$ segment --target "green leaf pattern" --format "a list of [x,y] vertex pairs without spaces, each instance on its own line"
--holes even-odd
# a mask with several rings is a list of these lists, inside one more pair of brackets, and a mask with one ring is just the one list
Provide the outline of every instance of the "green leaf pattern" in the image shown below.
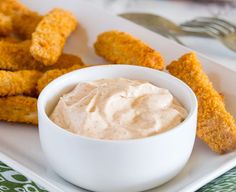
[[34,182],[30,180],[26,177],[14,170],[9,167],[5,164],[1,162],[0,163],[0,192],[46,192],[48,191],[38,185]]

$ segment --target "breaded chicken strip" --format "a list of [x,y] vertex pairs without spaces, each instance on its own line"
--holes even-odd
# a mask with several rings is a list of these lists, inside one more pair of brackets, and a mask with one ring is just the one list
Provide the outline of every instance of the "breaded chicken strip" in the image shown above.
[[1,36],[5,36],[10,35],[13,30],[12,27],[12,21],[10,17],[5,15],[4,14],[0,12],[0,34]]
[[131,35],[127,33],[118,31],[109,31],[103,33],[98,36],[97,40],[94,45],[96,53],[112,63],[121,64],[127,64],[138,65],[152,68],[156,69],[161,70],[164,68],[164,62],[162,56],[156,51],[141,41],[137,39]]
[[72,32],[76,29],[77,23],[76,18],[69,12],[62,9],[56,8],[51,11],[41,20],[32,36],[32,44],[30,48],[30,51],[33,57],[47,66],[55,64],[58,60],[63,51],[64,45],[67,39]]
[[38,80],[42,75],[42,73],[38,71],[32,70],[24,70],[15,72],[7,71],[0,70],[0,96],[10,96],[17,95],[21,94],[30,95],[32,96],[36,94],[36,85]]
[[10,17],[12,22],[13,31],[22,38],[25,39],[30,39],[33,32],[35,31],[36,27],[41,20],[43,18],[37,13],[32,11],[24,5],[17,0],[1,0],[0,3],[0,12],[1,12]]
[[15,16],[12,18],[13,26],[14,33],[18,35],[21,38],[25,40],[26,39],[31,39],[32,37],[33,32],[35,31],[37,26],[42,19],[43,17],[38,14],[39,13],[32,12],[30,13],[26,13],[19,16]]
[[5,42],[13,43],[17,43],[22,42],[20,39],[14,36],[7,36],[5,37],[0,37],[0,41]]
[[51,66],[44,66],[44,65],[42,66],[45,72],[46,71],[54,69],[67,69],[73,67],[75,65],[84,66],[84,64],[80,57],[74,55],[68,54],[63,53],[59,58],[56,64]]
[[31,42],[32,41],[28,40],[23,42],[15,43],[4,41],[0,41],[0,69],[5,70],[12,70],[10,71],[22,70],[26,69],[31,70],[35,70],[46,71],[55,68],[68,68],[76,64],[82,65],[83,63],[79,57],[73,55],[67,54],[62,54],[58,61],[55,65],[51,66],[45,66],[41,63],[35,60],[31,55],[29,51],[29,49],[31,45]]
[[171,74],[182,80],[190,86],[197,96],[199,105],[198,116],[197,136],[201,139],[207,143],[212,150],[221,154],[236,149],[236,126],[234,118],[229,114],[225,108],[222,98],[219,94],[214,88],[207,76],[203,71],[200,63],[197,59],[195,53],[190,53],[183,56],[177,61],[173,61],[167,68]]
[[0,0],[0,11],[6,15],[12,16],[13,15],[20,15],[24,13],[33,12],[24,5],[17,0]]
[[0,120],[2,120],[10,122],[15,122],[26,123],[35,124],[35,126],[38,122],[37,113],[37,99],[32,97],[22,96],[11,96],[9,97],[1,97],[0,100]]
[[70,68],[66,69],[56,69],[50,70],[44,73],[42,77],[38,80],[37,87],[38,95],[43,89],[43,88],[47,86],[50,82],[58,77],[63,75],[67,73],[81,68],[85,66],[77,65],[75,65]]

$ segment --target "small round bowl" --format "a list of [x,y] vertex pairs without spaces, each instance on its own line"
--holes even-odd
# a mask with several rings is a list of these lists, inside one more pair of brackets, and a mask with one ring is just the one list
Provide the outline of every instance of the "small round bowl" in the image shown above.
[[[52,168],[62,177],[66,180],[80,187],[94,191],[109,192],[129,192],[146,190],[160,185],[168,181],[178,174],[187,162],[192,151],[196,133],[197,111],[197,101],[195,95],[192,91],[186,84],[174,77],[164,72],[148,68],[128,65],[105,65],[86,68],[71,72],[58,78],[50,83],[41,93],[38,100],[38,110],[40,139],[43,150]],[[138,80],[146,80],[160,87],[169,89],[174,96],[184,105],[188,112],[187,118],[177,126],[167,131],[154,136],[139,139],[127,140],[102,140],[80,136],[69,132],[58,126],[48,118],[62,94],[68,92],[79,82],[86,82],[104,78],[118,78],[120,77]]]

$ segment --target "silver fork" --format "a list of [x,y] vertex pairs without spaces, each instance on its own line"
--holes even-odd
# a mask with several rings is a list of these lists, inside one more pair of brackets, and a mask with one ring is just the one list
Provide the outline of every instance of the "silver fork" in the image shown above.
[[236,26],[229,22],[218,18],[201,17],[181,24],[181,26],[184,31],[195,32],[199,32],[203,33],[204,32],[208,34],[210,36],[215,38],[219,40],[226,46],[232,50],[236,52]]
[[125,12],[127,13],[122,13],[118,15],[120,16],[131,21],[144,27],[155,32],[159,33],[159,34],[168,38],[172,39],[181,44],[183,44],[183,43],[179,38],[179,36],[184,36],[189,35],[207,37],[205,36],[209,37],[210,36],[203,32],[196,32],[184,31],[181,26],[178,25],[170,20],[159,15],[156,15],[148,13],[141,13],[129,12]]
[[[198,22],[194,24],[190,22],[184,23],[182,27],[165,18],[164,17],[147,13],[123,13],[119,15],[124,18],[132,21],[149,29],[162,35],[172,39],[181,44],[184,44],[179,40],[178,36],[182,36],[189,35],[207,37],[213,37],[218,39],[233,51],[236,51],[236,43],[235,26],[228,22],[224,20],[217,18],[199,18],[192,21]],[[212,23],[212,27],[204,26],[209,23]],[[201,21],[201,26],[199,23]]]
[[183,33],[183,32],[180,27],[173,22],[163,17],[158,15],[154,15],[149,13],[131,13],[127,12],[129,13],[122,13],[118,15],[120,16],[142,26],[150,30],[158,33],[161,35],[174,40],[175,41],[181,44],[183,44],[184,43],[180,41],[176,34]]

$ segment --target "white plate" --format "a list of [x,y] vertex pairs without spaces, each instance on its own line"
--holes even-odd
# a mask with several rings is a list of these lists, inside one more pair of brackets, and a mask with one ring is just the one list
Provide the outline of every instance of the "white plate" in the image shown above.
[[[93,50],[93,44],[98,34],[106,30],[117,29],[128,32],[143,40],[157,50],[164,56],[167,64],[190,50],[158,35],[121,18],[107,14],[104,10],[100,10],[89,4],[82,3],[81,0],[42,0],[38,1],[34,0],[23,0],[23,2],[34,10],[44,13],[54,7],[61,7],[73,11],[80,22],[80,26],[69,40],[65,50],[72,53],[80,55],[86,63],[96,64],[99,63],[104,63],[103,59],[96,56]],[[45,159],[40,146],[37,127],[20,124],[13,124],[1,122],[0,129],[0,159],[11,166],[51,191],[66,191],[71,192],[83,190],[65,181],[55,174],[48,166],[46,159]],[[231,153],[224,155],[218,155],[214,153],[204,144],[201,141],[197,140],[191,157],[187,165],[181,173],[171,181],[151,191],[167,191],[169,192],[182,191],[190,192],[195,190],[235,166],[236,166],[236,152]],[[214,62],[199,54],[199,57],[207,73],[217,89],[224,94],[227,107],[232,114],[236,117],[236,72],[226,68],[223,66]]]

